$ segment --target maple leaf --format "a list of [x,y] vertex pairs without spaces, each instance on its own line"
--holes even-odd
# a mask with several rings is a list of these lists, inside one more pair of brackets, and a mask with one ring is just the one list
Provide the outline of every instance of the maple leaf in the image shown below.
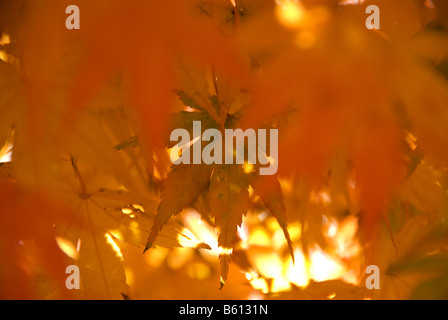
[[221,272],[221,288],[227,279],[229,269],[230,257],[236,239],[237,227],[242,223],[242,216],[247,213],[249,203],[248,182],[242,170],[241,166],[235,165],[215,165],[209,189],[209,195],[211,212],[215,219],[215,224],[218,234],[218,244],[220,248]]
[[[218,242],[221,252],[220,256],[221,264],[221,286],[226,282],[231,251],[237,238],[236,234],[237,226],[241,224],[242,216],[248,212],[248,195],[249,177],[243,170],[242,165],[213,165],[215,166],[181,164],[180,166],[173,166],[164,184],[162,191],[161,200],[155,222],[145,250],[151,246],[159,231],[168,220],[188,206],[201,206],[201,212],[206,220],[212,222],[218,233]],[[272,181],[277,188],[273,194],[267,194],[260,184],[270,180],[261,178],[257,183],[257,190],[261,195],[267,207],[277,219],[284,232],[291,255],[293,256],[292,243],[286,225],[285,207],[282,198],[280,186],[276,178]],[[173,123],[187,130],[191,136],[193,129],[193,121],[197,120],[201,121],[201,129],[216,128],[216,123],[206,112],[181,112],[173,115]],[[226,116],[226,126],[234,127],[239,118],[235,116]],[[231,101],[220,103],[217,109],[228,112]],[[178,201],[173,201],[174,196]],[[207,216],[210,212],[211,219]],[[198,202],[200,196],[202,200]],[[166,199],[170,199],[169,203]]]
[[[213,173],[207,170],[208,180],[202,180],[198,186],[190,187],[187,198],[181,201],[173,208],[174,203],[170,203],[169,210],[163,208],[168,207],[164,201],[165,197],[178,195],[180,191],[173,192],[175,188],[185,189],[185,184],[191,180],[180,175],[176,178],[185,182],[178,186],[174,185],[175,178],[170,176],[175,173],[174,169],[179,169],[174,166],[166,181],[166,185],[162,192],[162,197],[153,231],[148,242],[147,249],[162,226],[171,216],[178,213],[187,206],[199,207],[204,220],[208,221],[216,228],[218,235],[218,244],[220,248],[221,274],[221,288],[224,284],[229,270],[230,256],[237,238],[236,231],[248,209],[248,196],[249,176],[243,170],[242,165],[213,165]],[[181,64],[179,73],[181,88],[187,91],[177,89],[180,100],[187,106],[200,110],[199,112],[180,112],[172,115],[172,127],[186,129],[192,137],[193,130],[193,121],[201,121],[201,130],[212,128],[236,128],[241,117],[239,113],[229,114],[237,96],[241,93],[229,77],[224,74],[212,72],[205,74],[211,76],[211,81],[208,81],[202,72],[198,73],[196,68],[189,64],[185,64],[185,59],[180,59]],[[259,185],[269,179],[258,179],[257,184],[257,189],[268,208],[277,219],[285,235],[291,256],[293,256],[292,243],[286,225],[286,209],[283,202],[280,185],[275,177],[274,181],[275,191],[271,195]],[[203,165],[194,165],[199,170],[203,171]],[[210,185],[207,190],[205,183],[209,181]],[[170,147],[175,143],[171,142],[166,145]],[[271,147],[268,140],[267,148]],[[251,183],[255,183],[255,177]],[[184,173],[185,169],[179,172]],[[182,166],[192,166],[183,164]]]
[[[58,235],[74,244],[81,243],[75,263],[81,268],[83,291],[88,298],[103,299],[121,299],[128,294],[121,253],[115,241],[123,241],[136,246],[143,246],[150,231],[149,227],[153,218],[151,211],[155,210],[156,202],[144,198],[135,193],[121,190],[113,190],[102,188],[95,190],[89,188],[90,179],[84,181],[84,176],[78,167],[78,162],[71,158],[70,163],[65,166],[67,174],[71,166],[75,173],[74,179],[64,179],[72,182],[59,191],[60,197],[70,204],[78,220],[83,222],[80,226],[65,224],[57,225]],[[178,233],[171,224],[160,236],[157,243],[166,246],[178,246],[176,237]]]
[[[170,217],[177,214],[187,206],[201,205],[201,211],[205,219],[209,221],[214,218],[214,226],[218,233],[218,244],[220,248],[221,274],[221,287],[225,283],[229,268],[230,256],[237,238],[236,233],[237,227],[242,223],[242,215],[246,214],[249,208],[248,204],[249,198],[248,190],[249,182],[249,177],[243,170],[242,165],[214,165],[212,174],[211,169],[205,170],[206,165],[190,165],[182,164],[180,168],[175,165],[165,181],[157,216],[145,250],[151,246],[158,232]],[[240,116],[228,114],[238,90],[229,91],[225,84],[229,82],[227,78],[223,80],[224,86],[220,85],[220,77],[214,79],[215,92],[220,94],[216,96],[215,108],[213,112],[181,112],[173,115],[173,128],[185,128],[192,137],[193,129],[193,121],[201,121],[201,130],[216,127],[225,120],[225,127],[236,127]],[[256,185],[256,191],[260,193],[267,207],[277,219],[285,235],[291,256],[293,256],[292,243],[286,225],[286,209],[284,205],[280,186],[276,177],[272,181],[267,178],[253,179],[252,184]],[[261,184],[268,182],[276,186],[275,191],[269,195]],[[196,103],[182,91],[179,97],[186,103]],[[199,174],[200,182],[195,184],[191,177]],[[163,199],[177,197],[181,201],[167,202]],[[203,198],[201,203],[197,203],[200,196]],[[178,179],[184,181],[179,186]],[[202,108],[198,104],[197,109],[207,110]],[[189,185],[188,189],[188,194],[184,190]],[[211,219],[207,216],[209,210]],[[187,171],[188,166],[193,167]],[[207,202],[204,204],[204,196]],[[219,87],[224,89],[219,91]]]
[[112,236],[106,232],[104,228],[94,225],[91,221],[92,215],[96,213],[94,209],[90,208],[85,204],[80,204],[80,208],[84,207],[77,212],[81,215],[87,215],[82,218],[87,220],[88,224],[84,225],[80,230],[72,227],[68,230],[60,233],[66,239],[75,240],[75,243],[80,243],[79,252],[74,264],[79,267],[81,276],[81,287],[86,298],[91,299],[122,299],[123,295],[128,295],[128,288],[126,284],[126,278],[121,257],[116,250],[116,243]]
[[153,244],[158,234],[164,225],[171,217],[180,213],[183,209],[191,204],[202,192],[208,185],[210,181],[210,177],[212,170],[211,166],[203,165],[192,165],[180,164],[178,165],[173,165],[173,167],[164,183],[164,184],[161,194],[161,200],[157,210],[157,214],[145,247],[145,251],[149,249]]
[[[415,216],[407,219],[398,230],[394,232],[392,240],[390,232],[388,233],[383,225],[375,250],[371,250],[366,262],[366,264],[376,264],[382,271],[380,290],[373,292],[373,298],[388,299],[409,299],[418,286],[422,283],[443,275],[444,271],[444,264],[443,253],[437,253],[447,241],[447,226],[445,222],[423,216]],[[380,255],[377,249],[380,245],[382,249]]]

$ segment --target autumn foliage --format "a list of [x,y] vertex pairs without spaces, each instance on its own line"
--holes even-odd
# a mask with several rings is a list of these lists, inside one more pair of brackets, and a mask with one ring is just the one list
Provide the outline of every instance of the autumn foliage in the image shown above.
[[[365,1],[309,0],[131,0],[1,0],[0,9],[0,299],[380,299],[448,299],[448,6],[445,0],[369,0]],[[177,142],[170,141],[170,133],[178,127],[193,132],[193,121],[201,121],[202,129],[278,129],[278,164],[278,173],[272,176],[258,175],[258,164],[171,164],[170,152]],[[373,3],[381,9],[381,29],[367,30],[365,7]],[[78,5],[81,15],[80,30],[66,30],[66,6]],[[65,270],[71,264],[80,268],[81,290],[67,290]],[[365,284],[367,265],[377,265],[381,272],[380,289],[368,290]]]

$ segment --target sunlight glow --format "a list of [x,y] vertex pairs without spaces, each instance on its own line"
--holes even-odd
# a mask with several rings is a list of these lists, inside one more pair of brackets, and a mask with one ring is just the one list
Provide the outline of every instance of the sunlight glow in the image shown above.
[[142,205],[138,204],[132,204],[132,207],[135,209],[140,211],[141,212],[145,212],[144,207]]
[[310,250],[310,262],[311,260],[310,269],[310,277],[317,281],[322,281],[336,279],[342,277],[346,271],[346,268],[338,261],[330,256],[324,251],[319,247],[316,244],[313,249]]
[[326,221],[324,228],[325,235],[334,248],[338,256],[342,259],[346,259],[351,258],[357,255],[361,249],[358,241],[356,235],[358,228],[358,219],[355,217],[349,217],[339,223],[334,218],[330,218],[324,217],[324,221]]
[[231,255],[233,251],[233,248],[227,248],[220,246],[219,245],[218,250],[219,255]]
[[110,230],[109,232],[112,236],[120,241],[123,241],[124,239],[120,231],[118,230]]
[[10,36],[8,34],[4,33],[2,33],[0,37],[0,45],[2,46],[10,44],[11,40],[10,42]]
[[[2,33],[0,37],[0,46],[4,46],[10,44],[10,38],[8,34],[4,33]],[[8,58],[9,55],[8,54],[5,50],[0,50],[0,60],[2,60],[6,62],[8,62],[9,59]]]
[[243,219],[241,226],[238,226],[237,231],[237,233],[241,240],[241,246],[246,249],[248,246],[247,242],[248,242],[250,234],[249,235],[249,230],[247,224]]
[[211,250],[205,250],[204,254],[210,254],[216,256],[219,254],[218,246],[217,235],[214,229],[206,223],[203,222],[200,214],[194,210],[188,210],[185,214],[183,220],[185,227],[182,233],[186,234],[190,239],[190,243],[184,239],[177,238],[180,241],[186,241],[185,245],[188,243],[191,245],[188,247],[196,247],[200,243],[205,243],[210,246]]
[[79,256],[79,251],[72,242],[65,238],[61,237],[56,237],[56,240],[57,244],[62,251],[69,257],[74,260],[77,260]]
[[121,251],[119,247],[116,243],[112,237],[109,233],[105,233],[106,242],[109,244],[117,256],[118,257],[119,257],[122,262],[123,260],[123,256]]
[[[12,162],[12,155],[14,136],[14,130],[10,130],[9,136],[4,144],[0,149],[0,163]],[[3,143],[3,141],[0,142],[1,143]]]
[[331,237],[335,237],[336,234],[338,229],[338,224],[335,218],[330,220],[332,221],[328,222],[327,232],[326,230],[326,235],[331,238]]
[[301,224],[297,222],[293,223],[291,223],[288,225],[288,229],[290,236],[290,237],[293,242],[299,240],[299,239],[301,235]]
[[121,209],[122,213],[130,217],[131,218],[135,218],[134,210],[130,208],[126,208],[128,207],[124,208]]
[[265,294],[269,292],[268,287],[268,286],[265,279],[261,278],[254,278],[250,280],[250,283],[253,288],[259,290],[263,293]]
[[189,229],[183,228],[181,232],[177,235],[177,239],[180,245],[185,248],[196,248],[201,249],[210,248],[208,245],[197,239],[197,238]]
[[[356,234],[358,226],[357,217],[349,217],[341,221],[332,217],[322,216],[322,231],[331,248],[331,255],[323,250],[316,244],[310,247],[308,256],[305,255],[300,247],[294,249],[295,259],[293,264],[291,257],[280,253],[287,252],[287,243],[276,219],[270,215],[264,219],[264,225],[257,225],[250,227],[252,216],[246,216],[238,230],[238,234],[241,240],[241,246],[248,249],[248,258],[255,271],[245,272],[247,279],[253,288],[264,293],[272,293],[290,290],[292,285],[305,288],[311,280],[318,281],[341,279],[346,282],[356,284],[359,280],[359,275],[355,269],[349,269],[345,264],[345,259],[357,255],[360,249]],[[181,245],[188,248],[197,248],[199,244],[207,243],[212,249],[200,251],[206,259],[215,259],[219,255],[230,255],[234,249],[218,247],[216,231],[207,223],[203,220],[201,214],[189,208],[183,216],[184,227],[182,231],[183,236],[178,236],[178,240]],[[170,251],[166,260],[169,267],[176,270],[186,264],[187,276],[196,279],[207,279],[211,273],[209,266],[188,262],[193,252],[187,249]],[[323,207],[331,204],[331,196],[326,190],[313,193],[311,202]],[[290,224],[288,229],[293,241],[300,241],[301,226],[298,222]],[[159,265],[165,258],[166,254],[147,260],[152,265]],[[259,222],[259,215],[252,217]],[[336,298],[331,293],[329,299]]]
[[289,281],[282,277],[274,278],[271,286],[271,292],[276,292],[287,291],[291,289],[291,285]]
[[283,274],[283,266],[282,261],[279,255],[275,252],[269,252],[265,253],[259,252],[255,255],[253,255],[253,261],[260,273],[262,275],[267,278],[271,278],[275,279],[278,278],[282,278]]
[[125,267],[126,283],[130,286],[136,285],[135,284],[135,277],[134,273],[132,269],[128,268]]
[[12,146],[6,146],[6,149],[5,147],[1,149],[0,150],[0,163],[4,163],[11,162],[12,160]]
[[245,162],[245,164],[243,166],[243,170],[245,174],[249,174],[255,171],[254,165],[247,162]]
[[261,227],[256,227],[250,232],[248,242],[247,240],[248,245],[250,245],[269,246],[271,244],[271,240],[265,229]]
[[272,246],[277,249],[281,249],[281,248],[286,246],[287,244],[284,234],[283,230],[279,226],[277,230],[274,233],[272,237]]
[[286,27],[291,28],[295,28],[299,27],[303,19],[304,15],[304,10],[298,1],[290,0],[277,0],[276,14],[279,21]]
[[294,251],[295,261],[293,264],[292,259],[287,259],[289,260],[285,263],[286,275],[286,279],[290,282],[300,287],[306,287],[309,282],[309,278],[307,273],[307,269],[305,257],[301,249],[297,249]]

